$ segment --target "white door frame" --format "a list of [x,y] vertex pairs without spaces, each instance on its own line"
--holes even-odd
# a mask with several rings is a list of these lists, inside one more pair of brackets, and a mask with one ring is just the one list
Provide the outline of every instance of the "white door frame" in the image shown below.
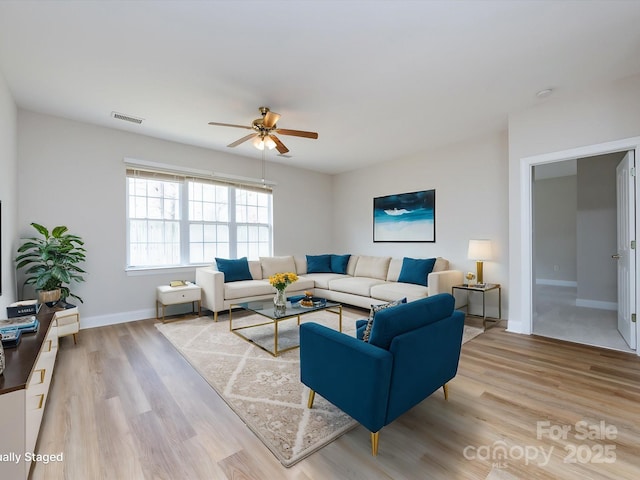
[[[533,246],[532,242],[533,234],[533,226],[532,176],[533,166],[623,151],[635,150],[636,160],[640,151],[640,136],[620,140],[521,158],[520,163],[520,189],[521,221],[520,254],[522,279],[521,280],[521,303],[520,318],[525,319],[522,333],[531,334],[533,330],[533,281],[532,277],[533,267]],[[640,255],[636,255],[636,298],[640,298],[639,292],[640,284],[638,263]],[[640,210],[640,182],[636,182],[636,218]],[[637,337],[640,339],[640,323],[636,323]],[[636,238],[640,238],[638,234],[638,221],[636,221]],[[640,347],[636,351],[640,357]]]

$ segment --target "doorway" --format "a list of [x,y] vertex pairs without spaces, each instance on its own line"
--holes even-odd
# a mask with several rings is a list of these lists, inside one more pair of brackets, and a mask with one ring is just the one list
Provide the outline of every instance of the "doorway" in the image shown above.
[[618,218],[616,169],[627,152],[623,151],[533,165],[531,177],[532,279],[532,333],[555,338],[625,351],[633,351],[618,330],[618,293],[617,226]]

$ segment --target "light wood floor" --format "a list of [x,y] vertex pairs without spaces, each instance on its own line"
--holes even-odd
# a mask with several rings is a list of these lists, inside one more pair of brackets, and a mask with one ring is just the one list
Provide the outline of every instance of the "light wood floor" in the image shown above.
[[[463,346],[458,376],[449,384],[449,401],[443,400],[442,389],[381,431],[379,456],[370,456],[369,433],[360,426],[289,469],[285,469],[153,326],[154,320],[80,331],[78,346],[69,336],[62,339],[37,449],[40,454],[64,454],[64,462],[37,463],[32,471],[32,479],[119,479],[298,479],[533,479],[640,479],[640,360],[634,355],[532,336],[514,335],[496,326]],[[537,435],[537,422],[546,422],[552,432],[571,427],[566,439],[549,439],[548,429]],[[583,420],[587,428],[604,425],[608,432],[594,432],[595,439],[577,439]],[[527,461],[521,455],[527,451],[539,455]],[[548,465],[541,457],[552,451]],[[609,458],[613,463],[598,463]]]

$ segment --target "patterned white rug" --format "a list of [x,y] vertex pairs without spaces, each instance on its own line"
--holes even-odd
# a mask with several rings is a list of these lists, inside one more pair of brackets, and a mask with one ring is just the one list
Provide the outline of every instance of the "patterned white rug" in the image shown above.
[[[230,332],[228,319],[224,315],[219,322],[213,322],[210,316],[164,324],[157,323],[156,327],[215,390],[285,467],[289,467],[316,451],[357,425],[353,419],[319,396],[315,400],[313,409],[307,409],[308,388],[299,381],[299,349],[290,350],[274,357]],[[298,329],[296,319],[280,322],[279,341],[282,348],[289,344],[297,343]],[[303,321],[313,321],[338,329],[338,319],[336,315],[328,312],[316,312],[303,317]],[[355,336],[355,320],[363,316],[348,312],[343,313],[343,332]],[[273,338],[273,326],[265,326],[253,330],[252,334],[267,341]],[[237,322],[255,322],[257,316],[242,312],[234,313],[234,328]],[[483,330],[466,326],[463,343],[480,334]]]

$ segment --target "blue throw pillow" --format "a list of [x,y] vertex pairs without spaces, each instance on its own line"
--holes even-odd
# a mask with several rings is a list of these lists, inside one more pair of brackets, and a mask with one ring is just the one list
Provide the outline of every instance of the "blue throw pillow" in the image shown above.
[[437,258],[421,259],[415,259],[407,257],[404,257],[402,266],[398,281],[402,283],[410,283],[424,286],[428,286],[428,275],[432,272]]
[[331,255],[327,254],[321,255],[306,255],[307,263],[307,273],[332,273],[331,264]]
[[350,254],[342,255],[337,255],[333,254],[335,255],[331,255],[331,271],[334,273],[343,274],[347,274],[347,266],[350,258]]
[[245,280],[252,280],[252,276],[249,269],[248,261],[246,257],[243,257],[239,259],[229,259],[215,258],[217,267],[220,272],[224,273],[225,283]]

